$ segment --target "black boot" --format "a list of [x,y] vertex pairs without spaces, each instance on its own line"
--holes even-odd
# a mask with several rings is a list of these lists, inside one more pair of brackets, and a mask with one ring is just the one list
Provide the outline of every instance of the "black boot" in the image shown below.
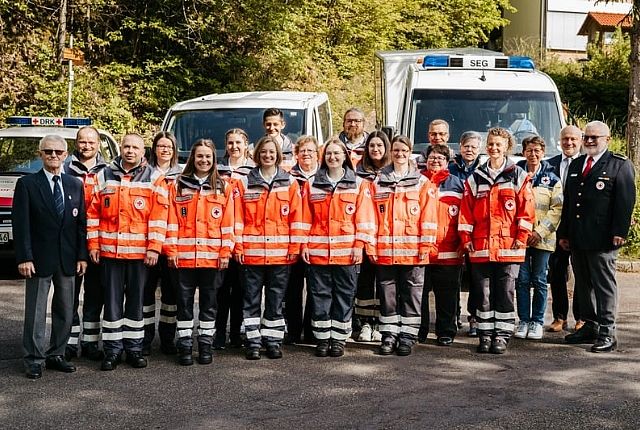
[[192,348],[178,348],[178,363],[181,365],[186,366],[194,365],[192,353]]
[[212,362],[212,355],[211,348],[212,348],[210,344],[206,344],[200,343],[199,346],[199,350],[198,363],[204,365],[213,363]]

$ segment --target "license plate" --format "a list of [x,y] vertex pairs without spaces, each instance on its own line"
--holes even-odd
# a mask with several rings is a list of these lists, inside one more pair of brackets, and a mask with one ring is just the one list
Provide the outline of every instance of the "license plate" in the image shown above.
[[9,241],[9,233],[7,232],[0,232],[0,243],[8,243]]

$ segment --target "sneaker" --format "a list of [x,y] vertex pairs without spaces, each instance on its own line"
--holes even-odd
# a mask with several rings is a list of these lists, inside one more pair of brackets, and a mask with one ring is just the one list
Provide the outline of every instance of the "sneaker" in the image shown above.
[[373,333],[371,326],[368,324],[364,324],[362,327],[359,335],[357,341],[362,342],[371,342],[372,340],[372,331]]
[[543,325],[539,323],[531,321],[529,325],[527,336],[528,339],[538,340],[542,339],[543,335]]
[[529,323],[528,323],[524,321],[520,321],[517,329],[514,335],[517,338],[523,339],[527,337],[528,332],[529,328]]
[[380,332],[376,329],[373,329],[372,334],[372,342],[381,342],[382,340],[382,336]]

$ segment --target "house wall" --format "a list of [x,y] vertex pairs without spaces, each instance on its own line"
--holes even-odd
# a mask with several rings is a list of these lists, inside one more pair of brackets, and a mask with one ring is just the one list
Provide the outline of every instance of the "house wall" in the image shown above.
[[505,17],[511,21],[503,30],[503,50],[516,50],[529,49],[534,47],[541,48],[549,52],[558,52],[562,58],[567,54],[571,57],[586,57],[587,36],[577,36],[578,31],[589,12],[628,13],[632,5],[632,0],[613,2],[608,3],[584,0],[512,0],[511,4],[518,10],[514,13],[505,12]]

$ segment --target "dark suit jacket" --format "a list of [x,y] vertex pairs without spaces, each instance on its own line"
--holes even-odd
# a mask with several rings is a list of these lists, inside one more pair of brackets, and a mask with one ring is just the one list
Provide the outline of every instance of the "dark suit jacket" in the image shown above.
[[613,236],[627,237],[636,196],[635,187],[635,173],[632,163],[624,157],[613,153],[607,150],[594,165],[586,177],[582,178],[582,169],[587,155],[580,156],[569,165],[564,191],[564,201],[561,222],[557,232],[557,239],[568,239],[571,249],[585,250],[609,251],[614,249],[612,242]]
[[562,177],[560,175],[560,165],[562,161],[562,154],[559,154],[546,160],[553,169],[553,171],[558,177]]
[[86,238],[86,215],[82,183],[75,178],[65,174],[61,175],[64,198],[64,213],[61,220],[57,215],[50,186],[43,170],[23,177],[17,181],[14,196],[12,215],[12,222],[16,259],[18,264],[29,261],[34,263],[37,278],[53,275],[60,267],[67,277],[75,274],[77,261],[88,261]]

